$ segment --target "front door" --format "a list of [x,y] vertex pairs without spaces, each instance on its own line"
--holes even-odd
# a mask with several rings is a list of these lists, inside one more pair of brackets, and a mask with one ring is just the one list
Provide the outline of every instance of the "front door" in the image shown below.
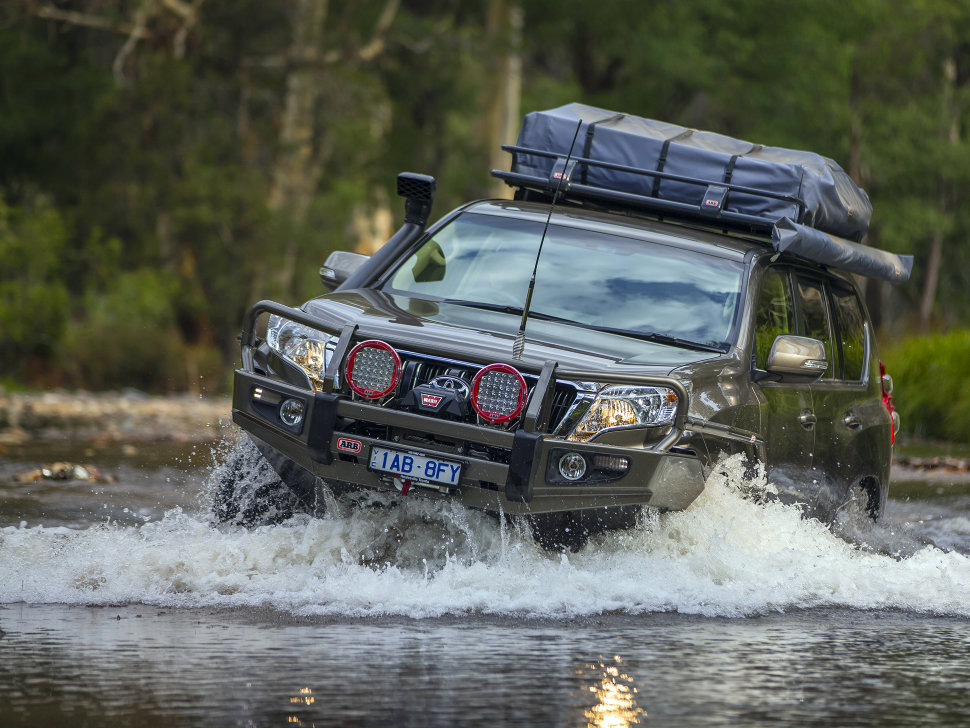
[[762,282],[755,322],[754,371],[757,386],[763,395],[762,412],[762,430],[765,442],[765,455],[768,480],[776,487],[783,501],[787,503],[799,503],[814,508],[817,495],[818,481],[813,468],[816,421],[814,411],[812,386],[806,382],[778,381],[766,372],[765,367],[772,344],[779,334],[798,334],[795,314],[792,276],[788,269],[781,267],[768,268]]

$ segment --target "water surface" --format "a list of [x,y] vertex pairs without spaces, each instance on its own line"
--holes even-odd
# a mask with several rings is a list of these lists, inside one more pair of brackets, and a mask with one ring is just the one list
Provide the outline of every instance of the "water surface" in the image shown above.
[[899,484],[881,524],[849,511],[832,530],[777,503],[746,497],[738,467],[712,478],[703,496],[686,512],[647,517],[631,531],[597,537],[580,553],[550,553],[535,547],[527,530],[451,504],[418,499],[376,499],[365,509],[335,503],[325,518],[296,517],[285,524],[248,530],[211,524],[208,514],[211,452],[203,448],[94,451],[89,457],[114,483],[15,482],[16,475],[50,458],[86,457],[68,447],[61,452],[31,451],[0,461],[0,713],[6,725],[295,725],[638,725],[960,725],[970,723],[970,527],[966,484]]

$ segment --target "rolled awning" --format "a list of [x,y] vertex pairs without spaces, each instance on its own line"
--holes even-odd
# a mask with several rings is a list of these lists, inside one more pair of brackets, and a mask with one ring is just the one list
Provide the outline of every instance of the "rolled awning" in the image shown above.
[[774,225],[772,232],[772,246],[776,251],[790,253],[814,262],[826,265],[870,278],[887,281],[895,285],[909,280],[913,264],[913,256],[896,254],[876,248],[849,241],[804,225],[798,224],[787,218],[783,218]]

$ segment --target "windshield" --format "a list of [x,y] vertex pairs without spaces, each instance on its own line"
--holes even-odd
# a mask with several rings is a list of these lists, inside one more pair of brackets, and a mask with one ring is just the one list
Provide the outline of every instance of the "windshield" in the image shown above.
[[[740,263],[682,248],[583,229],[550,225],[542,249],[530,311],[538,316],[554,317],[592,327],[666,336],[722,349],[728,346],[739,298],[742,267]],[[545,223],[465,212],[439,231],[403,262],[385,285],[386,290],[432,299],[513,309],[523,306]]]

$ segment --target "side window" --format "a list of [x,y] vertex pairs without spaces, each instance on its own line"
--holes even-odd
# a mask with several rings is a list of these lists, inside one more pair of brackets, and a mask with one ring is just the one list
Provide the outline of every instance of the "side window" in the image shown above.
[[832,297],[843,368],[842,379],[857,381],[862,380],[866,362],[866,324],[860,301],[853,289],[836,284],[832,286]]
[[832,379],[838,376],[837,367],[832,349],[829,319],[823,282],[814,279],[797,276],[796,281],[796,286],[798,297],[798,331],[800,335],[816,339],[824,344],[829,367],[823,375],[822,379]]
[[764,369],[772,345],[776,337],[781,334],[791,334],[795,332],[794,315],[791,289],[787,272],[776,269],[769,269],[766,273],[761,289],[756,316],[755,329],[755,366],[760,369]]

